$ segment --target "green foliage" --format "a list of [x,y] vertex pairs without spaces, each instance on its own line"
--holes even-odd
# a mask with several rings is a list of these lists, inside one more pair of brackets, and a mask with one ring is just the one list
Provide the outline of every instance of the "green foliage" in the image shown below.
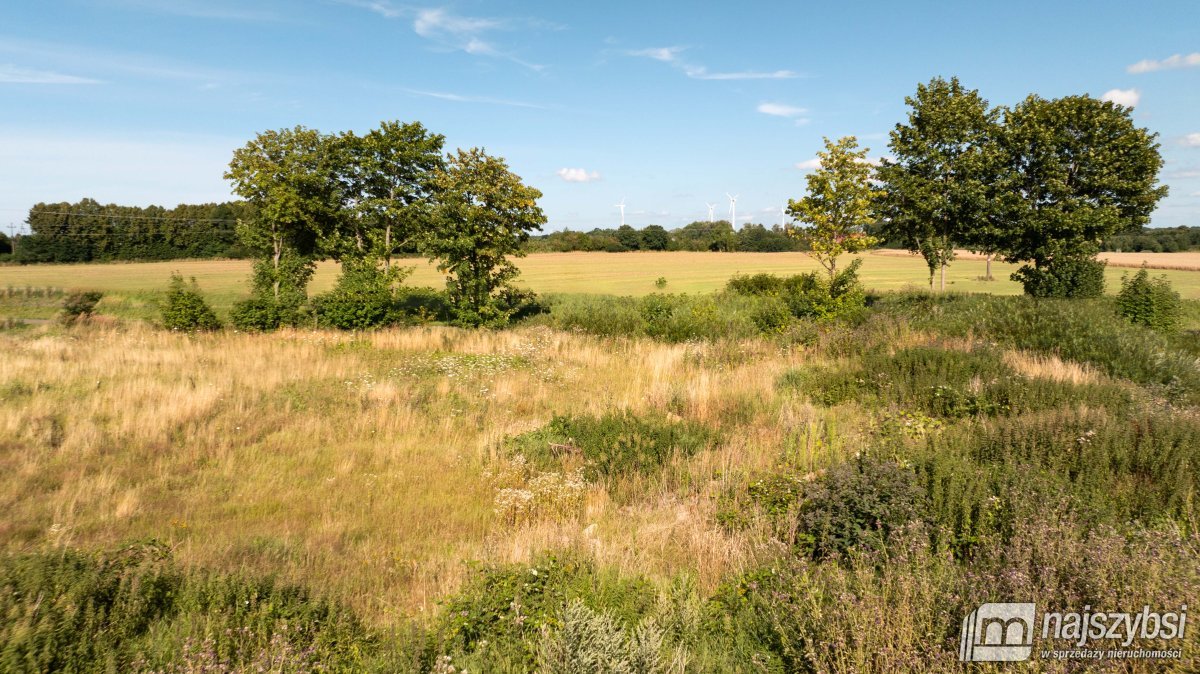
[[1182,305],[1179,294],[1173,290],[1165,277],[1151,279],[1148,270],[1144,267],[1133,276],[1122,278],[1122,287],[1116,299],[1118,313],[1132,323],[1145,326],[1161,332],[1174,332],[1178,327]]
[[1027,295],[1040,298],[1094,298],[1104,295],[1104,275],[1105,263],[1087,255],[1072,255],[1057,257],[1047,262],[1041,267],[1026,265],[1011,275],[1012,280],[1021,282]]
[[558,630],[544,630],[538,645],[538,671],[568,674],[666,674],[685,660],[678,657],[673,662],[663,655],[663,631],[651,620],[646,620],[628,631],[616,620],[605,612],[590,609],[578,598],[567,603],[560,614]]
[[790,372],[781,381],[782,385],[800,390],[821,404],[832,405],[850,401],[898,405],[910,410],[918,410],[935,417],[954,418],[1016,414],[1083,402],[1116,410],[1130,403],[1129,395],[1122,387],[1111,384],[1072,384],[1022,376],[1012,371],[996,352],[983,348],[970,351],[951,350],[933,347],[916,347],[896,351],[894,355],[880,351],[864,354],[859,367],[830,369],[814,368]]
[[1096,287],[1089,281],[1094,274],[1083,260],[1090,258],[1105,237],[1146,225],[1158,201],[1166,195],[1167,187],[1157,185],[1157,175],[1163,164],[1155,134],[1134,125],[1130,108],[1084,96],[1072,96],[1051,100],[1032,95],[1006,113],[1001,139],[1007,170],[996,185],[1006,198],[1004,255],[1011,261],[1026,261],[1025,274],[1019,279],[1042,296],[1085,296]]
[[717,434],[703,425],[685,421],[672,421],[660,416],[639,416],[626,411],[597,417],[585,416],[556,416],[543,428],[516,437],[510,443],[510,448],[536,464],[551,466],[573,456],[582,459],[585,477],[591,480],[633,475],[653,475],[676,456],[689,457],[715,443]]
[[103,293],[99,291],[75,291],[67,295],[63,302],[60,320],[64,323],[69,325],[82,320],[86,320],[91,317],[97,304],[103,297]]
[[846,253],[860,252],[874,243],[874,238],[864,233],[865,227],[874,219],[873,204],[876,191],[871,182],[874,169],[867,161],[868,148],[858,149],[857,141],[852,135],[834,142],[825,138],[825,151],[817,153],[821,166],[806,177],[808,195],[799,200],[789,200],[787,211],[790,216],[809,225],[796,233],[808,241],[810,254],[826,269],[830,282],[834,282],[837,270],[837,258]]
[[295,309],[281,306],[270,297],[257,295],[236,303],[230,310],[230,321],[234,328],[243,331],[259,332],[264,331],[272,331],[295,322],[298,316]]
[[395,324],[403,318],[399,305],[399,294],[395,286],[409,272],[393,266],[390,270],[381,269],[372,262],[350,262],[343,264],[342,273],[333,289],[312,299],[312,307],[318,326],[349,330],[362,330]]
[[508,257],[523,255],[522,245],[528,240],[530,231],[540,229],[547,219],[536,202],[542,195],[540,191],[524,185],[519,177],[511,172],[504,161],[475,148],[467,151],[460,150],[450,158],[446,168],[433,179],[438,195],[437,211],[422,241],[422,250],[429,258],[437,261],[439,271],[446,272],[448,294],[457,314],[457,321],[465,325],[504,325],[527,303],[510,301],[517,295],[509,292],[509,301],[497,300],[496,294],[510,284],[519,272]]
[[[863,309],[865,302],[865,294],[856,274],[862,263],[861,259],[855,259],[845,268],[836,272],[831,280],[815,272],[787,277],[780,277],[769,274],[758,274],[750,276],[735,276],[727,283],[727,290],[740,295],[773,298],[779,298],[787,313],[796,318],[810,318],[824,320],[852,316]],[[757,308],[754,319],[764,333],[780,332],[787,325],[780,310],[781,302],[765,302]]]
[[819,558],[834,558],[846,555],[850,550],[869,551],[882,551],[894,530],[923,518],[925,495],[912,471],[895,463],[859,458],[834,467],[806,486],[797,516],[797,543],[809,548],[813,556]]
[[997,113],[975,90],[968,90],[955,79],[934,78],[927,84],[919,84],[915,96],[904,99],[910,107],[907,124],[897,124],[891,135],[889,146],[894,159],[884,161],[877,173],[884,186],[881,202],[885,236],[924,257],[929,267],[931,289],[934,275],[953,260],[955,247],[968,244],[978,250],[993,252],[999,248],[996,203],[992,195],[999,163]]
[[546,630],[561,629],[563,609],[574,600],[581,599],[594,610],[606,612],[610,619],[622,624],[633,624],[653,606],[654,593],[644,580],[619,578],[599,571],[591,564],[575,556],[560,558],[547,554],[531,563],[480,567],[459,592],[445,601],[432,638],[438,649],[466,668],[472,662],[481,671],[533,671],[538,653],[538,640]]
[[294,668],[320,663],[330,671],[361,671],[377,642],[350,613],[332,604],[311,597],[299,588],[277,584],[271,580],[237,576],[212,576],[183,571],[172,562],[166,545],[153,542],[135,544],[104,554],[89,554],[60,550],[0,557],[0,630],[0,670],[96,672],[145,670],[163,668],[178,672],[187,660],[217,663],[236,671],[272,652],[279,667]]
[[163,326],[170,330],[187,332],[219,330],[222,326],[215,313],[205,300],[194,278],[189,283],[185,282],[182,275],[172,274],[162,311]]
[[902,316],[914,327],[954,337],[972,336],[997,342],[1009,347],[1056,355],[1064,359],[1095,365],[1110,376],[1128,379],[1140,384],[1161,387],[1173,395],[1192,396],[1200,389],[1200,371],[1193,356],[1177,348],[1162,335],[1146,328],[1133,325],[1116,315],[1111,304],[1100,300],[1079,301],[1045,300],[1037,301],[1024,297],[1011,297],[951,295],[943,298],[909,295],[886,296],[876,305],[884,315]]

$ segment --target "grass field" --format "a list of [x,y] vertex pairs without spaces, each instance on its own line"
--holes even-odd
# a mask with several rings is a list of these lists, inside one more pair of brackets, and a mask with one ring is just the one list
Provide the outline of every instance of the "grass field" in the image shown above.
[[[801,253],[744,253],[650,252],[642,253],[539,253],[517,260],[522,272],[519,282],[541,293],[617,294],[638,296],[660,291],[654,283],[661,277],[668,281],[662,292],[701,293],[720,289],[732,275],[760,273],[795,274],[820,268],[810,257]],[[25,266],[0,266],[0,317],[49,318],[53,309],[3,301],[7,288],[44,287],[100,289],[107,294],[100,311],[125,317],[149,318],[155,316],[154,303],[162,293],[173,270],[195,278],[218,312],[224,314],[233,303],[246,295],[250,262],[239,260],[185,260],[164,262]],[[927,289],[927,270],[921,259],[899,251],[878,251],[865,255],[861,275],[866,287],[876,290]],[[1015,265],[993,263],[994,282],[983,281],[985,262],[968,254],[947,269],[948,290],[1008,295],[1021,293],[1020,285],[1008,279]],[[1155,272],[1165,275],[1185,299],[1200,299],[1200,272],[1181,269],[1200,266],[1200,253],[1173,253],[1169,254],[1108,254],[1116,264],[1135,266],[1144,258],[1154,265],[1176,267]],[[442,287],[442,276],[422,258],[405,261],[415,269],[407,285]],[[321,263],[309,289],[314,294],[329,289],[337,278],[337,264]],[[1111,266],[1107,271],[1109,292],[1114,292],[1127,268]]]
[[[119,671],[143,655],[160,665],[144,671],[251,671],[254,657],[284,664],[265,671],[309,671],[303,652],[327,626],[265,591],[255,578],[274,576],[348,608],[374,636],[322,646],[320,658],[343,662],[335,671],[541,671],[558,629],[609,629],[603,619],[562,614],[572,597],[628,626],[646,618],[662,639],[652,654],[684,665],[623,671],[765,671],[955,672],[960,619],[981,602],[1031,598],[1057,606],[1176,608],[1200,589],[1194,469],[1200,432],[1194,411],[1196,364],[1161,338],[1116,319],[1102,302],[1056,303],[959,296],[940,304],[917,295],[884,300],[859,325],[824,324],[804,345],[766,338],[667,343],[537,327],[482,332],[434,326],[355,333],[294,330],[265,334],[179,334],[134,321],[0,330],[0,554],[0,670],[40,671],[21,662],[55,662],[49,638],[80,653],[81,671]],[[182,606],[135,620],[153,596],[134,580],[94,592],[61,562],[68,551],[112,550],[152,538],[206,591],[179,589]],[[109,615],[134,612],[118,641],[108,625],[79,619],[80,607],[131,595]],[[1136,661],[1122,672],[1193,671],[1200,633],[1190,629],[1174,670]],[[203,573],[222,573],[251,588],[235,600],[225,600]],[[209,667],[190,645],[200,639],[239,667]],[[106,670],[85,647],[94,637],[114,665]],[[877,556],[880,517],[890,523],[887,554]],[[609,473],[584,473],[595,455],[613,464]],[[823,538],[826,517],[852,538]],[[573,420],[565,438],[552,435],[555,418]],[[147,587],[168,583],[150,566]],[[1036,671],[1076,671],[1044,662]],[[631,648],[617,632],[609,648]],[[25,554],[59,571],[45,574]]]

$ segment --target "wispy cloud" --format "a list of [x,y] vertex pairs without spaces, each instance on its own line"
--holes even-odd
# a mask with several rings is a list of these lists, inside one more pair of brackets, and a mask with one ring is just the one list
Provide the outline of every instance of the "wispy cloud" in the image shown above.
[[1200,147],[1200,132],[1185,135],[1180,141],[1182,145],[1189,147]]
[[821,163],[820,159],[815,157],[804,161],[798,162],[793,166],[798,169],[804,171],[810,171],[818,169],[821,167]]
[[745,80],[768,79],[788,79],[800,77],[799,73],[788,70],[761,71],[712,72],[705,66],[692,63],[685,60],[681,55],[687,48],[677,46],[632,50],[625,53],[631,56],[648,58],[666,63],[682,71],[690,78],[704,80]]
[[148,79],[200,81],[205,82],[227,82],[240,76],[235,73],[172,63],[157,55],[112,52],[92,49],[84,47],[27,40],[0,35],[0,54],[9,54],[17,56],[23,60],[36,61],[44,67],[107,73],[112,80],[121,75]]
[[601,180],[601,175],[595,171],[590,172],[582,168],[561,168],[556,172],[559,177],[566,182],[581,183],[593,182]]
[[1128,73],[1139,74],[1163,70],[1196,67],[1200,66],[1200,52],[1195,52],[1188,54],[1176,54],[1161,60],[1146,59],[1130,65],[1126,69]]
[[545,66],[524,60],[512,52],[497,46],[486,34],[493,32],[558,28],[551,24],[537,20],[462,16],[443,8],[416,8],[397,6],[386,0],[335,0],[341,4],[369,10],[387,19],[411,19],[413,33],[446,49],[461,51],[469,54],[507,60],[535,71],[542,71]]
[[1119,89],[1112,89],[1107,91],[1101,96],[1101,100],[1108,101],[1127,107],[1136,107],[1140,101],[1140,92],[1136,89],[1129,89],[1125,90]]
[[784,104],[765,102],[760,104],[756,108],[758,112],[771,116],[781,117],[793,120],[797,126],[802,126],[808,124],[811,120],[806,116],[808,111],[804,108]]
[[546,109],[546,106],[526,102],[480,96],[464,95],[446,92],[431,91],[406,88],[402,90],[409,94],[456,102],[495,105],[536,109]]
[[8,64],[0,64],[0,83],[33,84],[75,85],[84,84],[100,84],[100,80],[59,73],[51,71],[28,69]]

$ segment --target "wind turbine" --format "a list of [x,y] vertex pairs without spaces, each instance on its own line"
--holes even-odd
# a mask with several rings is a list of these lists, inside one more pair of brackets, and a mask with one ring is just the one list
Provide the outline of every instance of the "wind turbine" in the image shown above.
[[621,226],[625,226],[625,217],[624,219],[625,211],[625,199],[623,198],[619,204],[613,206],[620,209],[621,219]]
[[780,228],[782,229],[785,225],[784,219],[786,214],[786,204],[783,206],[781,206],[780,213]]
[[708,222],[711,223],[714,221],[714,210],[717,204],[709,204],[705,201],[708,211]]
[[741,195],[731,195],[727,193],[730,203],[731,225],[735,230],[737,228],[736,221],[736,204],[737,198]]

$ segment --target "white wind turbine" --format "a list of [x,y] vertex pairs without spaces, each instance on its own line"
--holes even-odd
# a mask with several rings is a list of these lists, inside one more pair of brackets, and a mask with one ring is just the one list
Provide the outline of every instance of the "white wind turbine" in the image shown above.
[[731,195],[727,192],[727,196],[730,202],[731,226],[735,229],[737,228],[736,221],[736,204],[737,198],[741,195]]
[[623,198],[619,204],[615,204],[614,207],[620,209],[621,219],[621,226],[625,226],[625,199]]
[[782,228],[786,225],[784,220],[786,215],[786,203],[780,209],[780,228]]
[[714,221],[714,210],[717,204],[709,204],[705,201],[708,211],[708,222],[711,223]]

